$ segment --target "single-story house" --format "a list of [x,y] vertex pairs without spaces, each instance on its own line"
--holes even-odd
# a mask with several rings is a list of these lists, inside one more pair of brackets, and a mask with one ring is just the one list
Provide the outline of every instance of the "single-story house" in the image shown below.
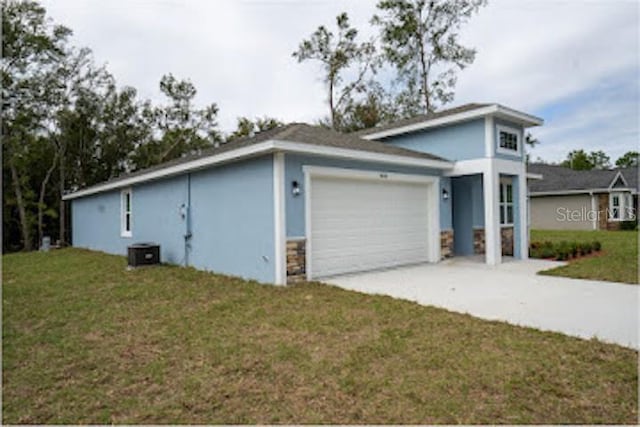
[[528,169],[529,173],[541,175],[542,179],[530,181],[530,227],[537,229],[598,230],[618,229],[622,222],[636,219],[638,204],[638,167],[633,167],[620,169],[579,171],[557,165],[537,164],[529,164]]
[[63,198],[71,203],[72,245],[117,254],[126,254],[126,247],[136,242],[155,242],[161,245],[161,261],[277,284],[414,263],[437,262],[446,257],[484,254],[487,264],[499,264],[503,256],[528,257],[527,180],[524,157],[524,129],[544,123],[540,118],[496,104],[469,104],[455,108],[402,121],[353,134],[344,134],[305,124],[291,124],[220,146],[196,156],[187,157],[69,193]]

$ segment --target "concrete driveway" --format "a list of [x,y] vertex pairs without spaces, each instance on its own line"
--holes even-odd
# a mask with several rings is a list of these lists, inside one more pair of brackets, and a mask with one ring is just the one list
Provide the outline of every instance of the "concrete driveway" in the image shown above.
[[635,349],[639,349],[639,306],[640,286],[598,281],[573,279],[536,275],[536,272],[557,266],[563,263],[537,260],[515,261],[507,262],[495,267],[488,266],[474,259],[459,258],[446,261],[439,264],[426,264],[379,271],[331,277],[322,281],[347,289],[372,294],[380,294],[413,301],[423,305],[435,306],[485,319],[505,321],[512,324],[559,332],[569,335],[589,339],[595,337],[603,341],[617,344]]

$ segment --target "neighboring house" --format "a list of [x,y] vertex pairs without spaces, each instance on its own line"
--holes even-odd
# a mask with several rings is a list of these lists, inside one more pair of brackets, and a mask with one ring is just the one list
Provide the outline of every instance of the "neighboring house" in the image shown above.
[[471,104],[354,134],[344,134],[305,124],[291,124],[213,149],[201,155],[181,159],[67,194],[64,198],[72,203],[72,245],[125,255],[127,246],[135,242],[159,242],[162,261],[279,284],[305,279],[314,279],[332,275],[423,262],[435,262],[453,255],[485,254],[487,264],[499,264],[504,256],[527,258],[527,180],[524,158],[524,128],[543,124],[540,119],[496,104]]
[[531,228],[539,229],[600,230],[619,229],[621,222],[636,219],[638,203],[638,167],[634,167],[622,169],[578,171],[561,166],[540,164],[532,164],[527,167],[530,173],[541,175],[542,179],[531,181],[530,186],[530,202]]

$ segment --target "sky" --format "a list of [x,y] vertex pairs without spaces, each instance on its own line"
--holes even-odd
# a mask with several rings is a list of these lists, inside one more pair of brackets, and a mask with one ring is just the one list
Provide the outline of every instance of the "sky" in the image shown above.
[[[195,101],[200,105],[216,103],[220,109],[219,122],[223,132],[233,131],[238,116],[256,117],[271,116],[286,122],[297,121],[314,122],[328,112],[319,65],[309,62],[299,64],[290,54],[320,25],[333,26],[336,15],[346,11],[363,38],[377,34],[368,22],[376,9],[374,0],[43,0],[43,4],[55,22],[70,27],[74,32],[72,44],[92,48],[97,64],[105,64],[119,84],[135,87],[143,99],[163,100],[158,84],[163,74],[172,73],[178,78],[189,78],[199,90]],[[459,73],[455,99],[449,107],[471,102],[495,102],[544,118],[545,125],[529,130],[541,143],[530,152],[532,159],[559,162],[573,149],[604,150],[614,161],[628,150],[638,151],[640,121],[640,3],[636,0],[489,0],[489,4],[470,20],[460,32],[463,45],[477,49],[476,61]]]

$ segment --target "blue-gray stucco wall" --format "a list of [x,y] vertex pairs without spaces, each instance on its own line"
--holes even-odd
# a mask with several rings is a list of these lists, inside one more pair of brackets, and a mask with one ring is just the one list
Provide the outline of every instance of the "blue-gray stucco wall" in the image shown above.
[[485,157],[485,120],[482,118],[457,124],[429,129],[390,137],[380,140],[380,141],[412,150],[430,153],[453,161],[474,159]]
[[453,195],[452,194],[453,213],[454,245],[454,251],[456,255],[471,255],[474,253],[473,240],[473,228],[484,228],[484,212],[483,185],[482,174],[471,175],[451,178]]
[[[440,170],[415,167],[405,167],[374,163],[335,159],[321,157],[287,154],[285,158],[285,193],[286,215],[286,238],[305,237],[305,214],[304,179],[303,166],[307,165],[388,172],[432,176],[441,176]],[[440,226],[442,230],[451,228],[451,202],[440,197]],[[446,188],[451,195],[450,178],[441,178],[439,195],[443,193],[441,189]],[[302,193],[297,197],[293,195],[291,190],[293,181],[298,181]]]
[[191,208],[193,237],[191,242],[190,263],[195,267],[257,280],[262,282],[273,283],[275,279],[274,251],[275,247],[274,234],[273,169],[273,156],[269,155],[256,159],[232,164],[225,167],[207,170],[192,174],[191,191]]
[[[189,266],[271,283],[275,281],[274,248],[273,156],[259,158],[212,169],[195,172],[190,175],[191,207],[189,211],[193,236],[190,241]],[[132,237],[121,237],[120,222],[121,189],[72,200],[72,245],[122,255],[126,254],[126,247],[135,242],[155,242],[160,244],[162,261],[175,264],[183,264],[185,260],[185,236],[187,224],[180,211],[181,206],[187,204],[189,189],[189,175],[179,176],[133,186],[132,191]]]

